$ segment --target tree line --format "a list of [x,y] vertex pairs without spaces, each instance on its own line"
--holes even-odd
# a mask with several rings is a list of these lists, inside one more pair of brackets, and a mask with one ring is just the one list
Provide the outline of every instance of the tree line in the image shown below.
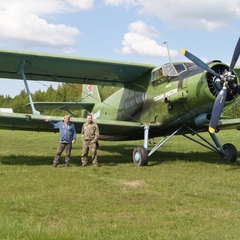
[[[81,100],[82,90],[82,84],[75,84],[61,83],[55,90],[51,84],[46,91],[39,90],[31,94],[33,102],[76,102]],[[4,96],[5,95],[0,95],[0,108],[12,108],[13,112],[20,113],[31,113],[31,109],[29,105],[28,106],[29,101],[27,93],[25,90],[21,90],[18,96],[12,97],[8,95]],[[99,86],[99,93],[102,100],[106,99],[111,94],[116,91],[116,88],[103,86]],[[56,116],[66,114],[65,110],[54,109],[49,112],[39,111],[43,114],[47,114]],[[80,117],[82,111],[74,111],[74,115]]]

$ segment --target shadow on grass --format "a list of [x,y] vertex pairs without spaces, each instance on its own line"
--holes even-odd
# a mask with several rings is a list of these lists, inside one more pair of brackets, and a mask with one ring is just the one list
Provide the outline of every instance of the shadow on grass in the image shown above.
[[[31,166],[38,165],[47,165],[51,166],[53,163],[54,156],[48,156],[50,157],[44,156],[45,157],[41,156],[40,157],[34,156],[26,156],[20,155],[16,156],[12,155],[13,156],[3,156],[0,158],[0,162],[3,164],[8,165],[33,165]],[[98,156],[99,161],[99,165],[105,165],[114,166],[120,164],[126,164],[131,163],[131,157],[117,156],[107,154],[105,155]],[[77,158],[77,156],[72,156],[70,161],[70,165],[82,166],[81,165],[81,159],[80,154]],[[64,165],[64,155],[62,155],[59,166],[60,165]],[[91,164],[91,157],[89,154],[88,163],[90,166]]]
[[[148,167],[162,164],[164,162],[173,162],[177,161],[194,162],[200,162],[212,164],[228,164],[223,160],[219,154],[210,151],[206,152],[184,152],[162,151],[157,151],[149,157]],[[137,145],[130,144],[124,145],[110,146],[105,145],[101,146],[98,152],[98,157],[100,166],[106,165],[109,166],[115,166],[119,164],[126,164],[133,163],[132,158],[133,150]],[[54,158],[54,152],[53,155],[49,156],[13,155],[0,157],[0,163],[8,165],[47,165],[51,166]],[[78,166],[81,166],[81,149],[77,150],[79,154],[77,157],[76,148],[72,154],[70,164]],[[60,160],[60,165],[64,165],[64,153]],[[240,166],[240,161],[235,161],[237,162],[230,164],[238,167]],[[91,154],[89,154],[89,164],[91,164]],[[238,151],[238,156],[240,153]]]
[[[154,156],[150,157],[149,161],[149,165],[153,166],[165,162],[185,161],[186,162],[198,162],[221,165],[222,164],[226,165],[226,164],[230,165],[239,166],[240,168],[240,161],[236,160],[237,161],[233,163],[229,163],[224,160],[220,155],[220,154],[209,151],[210,152],[190,152],[186,153],[178,152],[156,152]],[[238,156],[239,156],[240,152],[238,152]]]

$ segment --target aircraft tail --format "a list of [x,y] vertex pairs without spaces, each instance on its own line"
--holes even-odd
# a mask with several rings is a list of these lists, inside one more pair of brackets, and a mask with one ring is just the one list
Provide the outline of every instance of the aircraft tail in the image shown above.
[[88,103],[94,103],[96,104],[101,103],[101,100],[97,85],[91,85],[83,84],[82,87],[82,98],[81,102]]
[[91,85],[83,84],[82,87],[82,96],[81,103],[93,104],[92,105],[92,107],[86,107],[85,110],[82,111],[82,116],[85,117],[86,117],[87,114],[90,113],[94,112],[94,108],[101,103],[101,100],[99,92],[98,87],[97,85]]

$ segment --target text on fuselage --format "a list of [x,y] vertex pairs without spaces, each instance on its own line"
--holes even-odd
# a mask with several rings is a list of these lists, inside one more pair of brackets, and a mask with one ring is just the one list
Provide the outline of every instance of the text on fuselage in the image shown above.
[[176,88],[174,89],[173,89],[165,93],[166,94],[163,93],[153,98],[154,100],[154,102],[159,101],[163,99],[167,98],[177,93],[178,89]]

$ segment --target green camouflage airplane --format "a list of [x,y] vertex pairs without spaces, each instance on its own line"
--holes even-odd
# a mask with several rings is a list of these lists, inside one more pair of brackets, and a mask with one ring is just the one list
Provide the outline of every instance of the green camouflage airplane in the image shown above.
[[[240,75],[240,68],[235,67],[240,53],[240,37],[233,54],[230,66],[219,61],[212,61],[207,64],[186,50],[181,51],[192,62],[171,62],[160,67],[149,64],[140,64],[92,59],[10,51],[0,50],[0,78],[23,79],[28,95],[33,114],[25,114],[4,112],[0,113],[0,129],[44,131],[53,131],[44,120],[45,116],[41,115],[34,107],[48,109],[59,107],[70,112],[75,109],[86,109],[85,113],[92,113],[95,122],[99,125],[100,133],[100,139],[112,141],[144,139],[144,144],[133,149],[133,162],[139,166],[147,165],[148,159],[155,151],[176,134],[181,135],[221,155],[226,162],[234,162],[237,158],[237,151],[234,145],[227,143],[222,146],[215,133],[222,129],[240,129],[240,119],[232,119],[222,116],[223,106],[230,106],[237,101],[240,93],[239,79]],[[73,102],[33,103],[27,80],[36,80],[83,84],[83,90],[82,101]],[[123,87],[105,100],[101,101],[96,85]],[[79,131],[86,120],[84,114],[81,118],[72,117],[71,120]],[[155,138],[160,136],[162,137],[152,150],[148,152],[148,142],[150,138]],[[205,131],[209,132],[211,142],[199,134]],[[60,121],[63,117],[47,116],[53,121]]]

